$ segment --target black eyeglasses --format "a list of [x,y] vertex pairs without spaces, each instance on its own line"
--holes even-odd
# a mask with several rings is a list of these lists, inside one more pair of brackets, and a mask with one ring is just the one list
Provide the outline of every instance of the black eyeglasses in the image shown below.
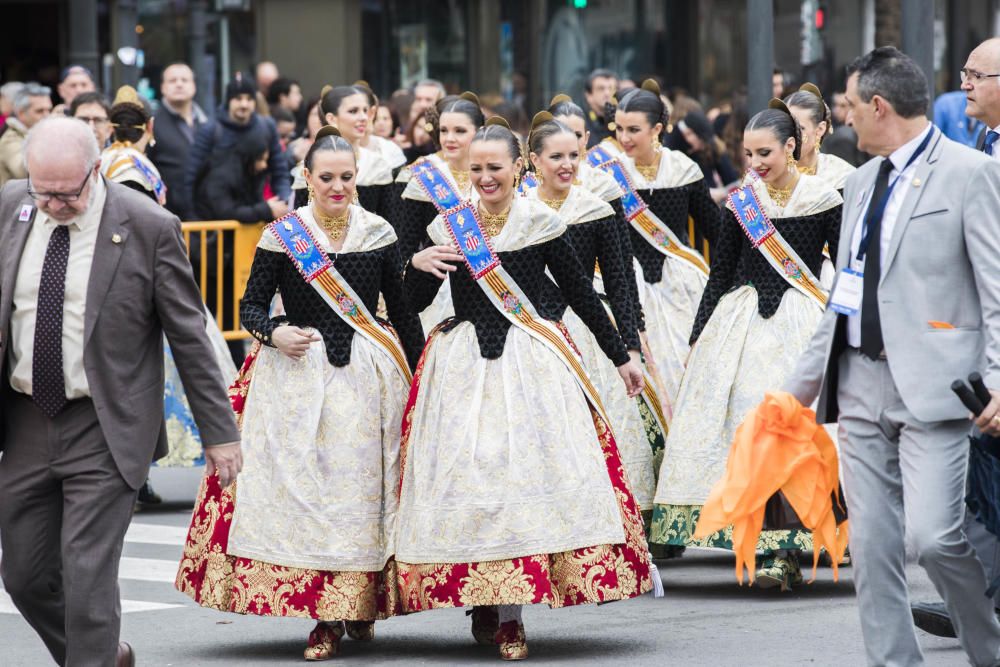
[[75,193],[37,192],[33,187],[30,178],[28,179],[27,192],[32,199],[39,202],[48,202],[55,198],[64,203],[72,203],[78,201],[83,192],[92,173],[92,169],[88,169],[87,173],[80,186]]
[[964,83],[970,81],[977,83],[981,82],[983,79],[990,78],[1000,77],[1000,73],[994,74],[987,74],[965,68],[961,68],[960,73],[961,81]]

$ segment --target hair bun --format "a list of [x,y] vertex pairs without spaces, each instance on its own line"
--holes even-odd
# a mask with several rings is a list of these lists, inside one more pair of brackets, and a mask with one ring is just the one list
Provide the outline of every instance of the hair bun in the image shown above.
[[564,93],[559,93],[554,96],[551,100],[549,106],[551,107],[563,102],[573,102],[572,98],[568,95]]
[[494,126],[500,126],[510,131],[511,129],[509,124],[507,120],[501,116],[497,115],[486,120],[484,125],[485,127]]
[[323,138],[327,136],[331,136],[342,137],[342,135],[338,128],[332,125],[324,125],[321,129],[317,131],[316,137],[314,138],[314,142],[318,142]]
[[320,92],[320,96],[321,98],[326,96],[333,88],[333,86],[329,84],[325,84],[322,88]]
[[821,91],[814,83],[808,82],[801,85],[798,90],[803,92],[807,92],[812,94],[822,101],[823,97]]
[[652,93],[658,96],[661,95],[661,90],[659,84],[655,80],[651,78],[646,78],[641,85],[641,89]]
[[470,91],[463,91],[459,96],[459,98],[464,99],[473,103],[477,106],[481,106],[480,100],[476,94]]
[[554,120],[553,116],[550,112],[543,110],[535,114],[530,125],[532,131],[539,125],[545,122]]
[[129,85],[123,85],[118,89],[112,105],[113,106],[120,104],[129,104],[140,108],[144,108],[138,96],[136,89]]
[[788,107],[785,102],[778,98],[772,98],[768,104],[768,109],[774,109],[782,111],[790,116],[792,115]]
[[363,87],[369,90],[372,90],[370,85],[367,81],[363,79],[359,79],[352,84],[354,86]]

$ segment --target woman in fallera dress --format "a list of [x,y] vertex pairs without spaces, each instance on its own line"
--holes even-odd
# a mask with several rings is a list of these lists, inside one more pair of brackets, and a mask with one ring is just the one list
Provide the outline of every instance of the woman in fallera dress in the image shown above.
[[660,142],[669,119],[656,82],[647,79],[641,89],[632,90],[623,96],[615,114],[617,138],[626,155],[620,160],[636,196],[649,208],[633,220],[630,229],[632,251],[641,267],[643,280],[639,287],[649,347],[663,382],[669,404],[674,404],[689,350],[688,337],[708,275],[708,266],[700,252],[689,247],[688,218],[692,217],[704,237],[712,244],[719,226],[720,212],[710,195],[709,188],[698,165],[681,152],[665,148]]
[[[311,203],[271,223],[261,237],[240,311],[243,325],[260,343],[248,388],[237,385],[233,401],[240,420],[244,463],[238,484],[220,490],[216,476],[203,481],[175,585],[204,607],[246,614],[311,618],[318,621],[305,648],[306,660],[323,660],[337,655],[344,632],[356,640],[372,640],[375,621],[399,612],[393,555],[396,528],[400,426],[410,378],[424,341],[418,320],[403,297],[400,258],[395,233],[386,220],[352,203],[357,175],[354,148],[331,127],[321,130],[305,159],[304,176],[312,192]],[[380,294],[385,299],[392,327],[373,316]],[[285,314],[271,317],[271,301],[280,290]]]
[[416,253],[406,271],[406,290],[416,309],[431,302],[446,277],[450,283],[456,315],[432,331],[414,378],[404,418],[397,560],[401,603],[405,612],[460,606],[471,607],[473,635],[481,643],[498,645],[503,659],[521,659],[528,656],[520,605],[544,603],[554,607],[624,599],[645,593],[652,585],[641,519],[602,407],[559,322],[568,303],[589,328],[625,383],[621,390],[634,397],[642,388],[642,374],[615,330],[565,234],[567,226],[553,210],[538,200],[514,196],[523,161],[519,141],[500,119],[492,120],[476,134],[470,149],[470,176],[480,198],[434,219],[427,232],[435,245]]
[[320,111],[326,124],[336,127],[353,148],[357,159],[356,191],[358,203],[366,210],[386,218],[390,215],[392,200],[393,167],[380,152],[362,145],[368,134],[370,123],[369,89],[353,86],[325,86],[321,92]]
[[360,143],[361,147],[375,151],[389,164],[395,175],[406,163],[406,158],[401,148],[390,138],[385,138],[375,134],[375,122],[380,109],[379,100],[367,82],[363,80],[359,80],[352,85],[366,94],[369,105],[369,120],[365,134]]
[[785,98],[785,103],[802,130],[802,144],[801,159],[797,162],[800,173],[818,176],[842,194],[847,177],[855,171],[855,167],[835,155],[819,152],[825,137],[832,132],[832,117],[819,89],[813,83],[805,83],[795,92]]
[[[108,180],[127,186],[162,205],[166,202],[166,187],[156,167],[144,153],[153,138],[153,122],[151,114],[131,86],[122,86],[118,91],[109,114],[109,120],[112,126],[112,143],[101,154],[101,171]],[[164,357],[165,387],[164,398],[165,418],[169,447],[168,455],[156,463],[160,466],[192,466],[204,462],[200,436],[169,346],[164,338]],[[206,334],[212,344],[222,380],[227,386],[236,375],[236,368],[214,317],[206,309]],[[161,502],[148,482],[140,489],[139,502],[153,504]]]
[[[528,138],[529,161],[538,186],[527,191],[527,197],[542,202],[557,213],[566,226],[565,237],[573,247],[585,273],[591,279],[598,264],[615,325],[634,362],[641,363],[636,309],[631,300],[635,278],[631,263],[631,253],[623,253],[620,232],[622,222],[609,204],[576,182],[581,158],[579,143],[574,132],[546,111],[535,115]],[[562,319],[583,359],[586,368],[599,393],[611,423],[617,445],[637,503],[643,512],[651,510],[655,482],[652,450],[648,441],[638,398],[628,398],[614,365],[601,350],[598,340],[571,308],[567,308]]]
[[[426,115],[432,140],[440,147],[439,151],[418,159],[399,174],[396,182],[401,188],[401,196],[395,201],[391,221],[400,236],[404,263],[420,249],[431,244],[427,231],[428,226],[438,214],[465,200],[475,201],[478,197],[471,185],[469,174],[469,148],[476,131],[483,126],[485,119],[476,94],[467,91],[458,96],[446,96],[427,110]],[[449,285],[445,284],[430,304],[419,313],[426,332],[454,313]],[[423,174],[416,174],[416,170],[429,170]]]
[[[825,244],[836,250],[843,202],[836,190],[821,178],[800,173],[796,166],[802,142],[799,126],[782,101],[772,100],[772,107],[753,116],[744,132],[744,148],[754,173],[729,197],[710,276],[691,334],[692,352],[682,384],[658,482],[651,541],[675,546],[691,545],[732,548],[731,528],[696,542],[692,540],[699,513],[713,486],[723,475],[731,442],[745,415],[763,400],[765,392],[779,390],[813,335],[825,307],[826,294],[817,280]],[[780,494],[769,501],[758,549],[766,553],[755,578],[761,587],[780,586],[783,591],[802,581],[797,552],[812,549],[812,539]]]

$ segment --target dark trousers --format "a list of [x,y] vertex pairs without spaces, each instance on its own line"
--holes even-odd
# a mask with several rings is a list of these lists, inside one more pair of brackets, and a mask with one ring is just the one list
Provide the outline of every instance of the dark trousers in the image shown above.
[[85,399],[70,402],[53,420],[42,414],[28,397],[9,390],[2,401],[6,426],[5,450],[0,458],[0,542],[3,551],[0,572],[7,592],[28,623],[36,630],[58,665],[105,667],[114,664],[120,631],[119,564],[124,537],[132,515],[136,493],[121,476],[102,433],[92,401]]

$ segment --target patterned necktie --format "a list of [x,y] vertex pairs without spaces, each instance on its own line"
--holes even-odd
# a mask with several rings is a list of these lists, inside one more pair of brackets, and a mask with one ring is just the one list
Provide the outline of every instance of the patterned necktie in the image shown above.
[[880,356],[884,347],[877,295],[877,290],[881,275],[881,224],[887,201],[883,201],[888,187],[889,175],[893,168],[892,162],[887,158],[883,158],[878,174],[865,221],[865,226],[868,230],[868,244],[864,260],[864,270],[861,318],[861,352],[874,361]]
[[33,347],[32,384],[33,400],[42,412],[50,418],[58,414],[67,401],[63,368],[62,333],[66,275],[69,253],[69,230],[67,225],[57,224],[52,232],[45,255],[39,287]]
[[989,130],[986,135],[983,147],[983,152],[987,155],[993,156],[994,145],[1000,136],[996,131]]

